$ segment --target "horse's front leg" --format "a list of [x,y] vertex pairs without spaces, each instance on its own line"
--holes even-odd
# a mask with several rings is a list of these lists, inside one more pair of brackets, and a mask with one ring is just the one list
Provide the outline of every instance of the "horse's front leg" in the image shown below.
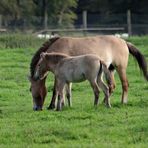
[[56,94],[56,78],[55,78],[53,90],[51,102],[47,109],[54,109],[55,107],[55,103],[57,95]]

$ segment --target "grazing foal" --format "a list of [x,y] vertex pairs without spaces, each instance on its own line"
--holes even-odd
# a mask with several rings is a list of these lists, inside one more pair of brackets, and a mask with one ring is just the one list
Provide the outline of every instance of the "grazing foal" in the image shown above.
[[[106,78],[110,85],[109,84],[110,88],[112,85],[110,73],[103,61],[100,60],[97,56],[89,54],[85,55],[72,57],[61,53],[41,53],[41,57],[37,65],[35,74],[35,78],[36,80],[41,79],[45,79],[43,78],[47,76],[48,71],[50,71],[55,74],[56,80],[56,96],[58,96],[57,109],[58,111],[62,109],[63,96],[63,92],[64,86],[67,84],[69,86],[71,82],[81,82],[85,80],[89,81],[94,93],[95,98],[94,102],[94,106],[98,104],[99,93],[99,89],[100,87],[103,91],[105,96],[105,101],[104,101],[108,107],[111,107],[109,97],[109,89],[104,83],[102,79],[101,80],[103,71],[104,73]],[[70,101],[71,95],[70,88],[69,89],[69,103]]]

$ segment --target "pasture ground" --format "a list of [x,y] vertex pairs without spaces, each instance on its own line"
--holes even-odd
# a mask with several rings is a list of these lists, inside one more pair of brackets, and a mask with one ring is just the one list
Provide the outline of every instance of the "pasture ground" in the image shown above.
[[[31,95],[29,91],[29,87],[30,85],[27,79],[27,75],[29,74],[29,65],[33,54],[38,49],[28,48],[19,48],[7,49],[1,48],[0,51],[0,148],[15,147],[21,148],[54,147],[87,147],[124,148],[147,148],[148,144],[148,84],[140,73],[138,66],[131,56],[129,58],[129,62],[127,72],[128,79],[130,84],[129,91],[129,101],[127,105],[120,105],[121,91],[121,85],[117,74],[115,74],[117,87],[111,98],[112,109],[108,109],[102,104],[95,108],[93,106],[93,94],[88,82],[73,85],[73,108],[65,107],[62,112],[50,111],[46,110],[50,100],[53,82],[53,75],[50,75],[46,84],[48,88],[48,95],[46,99],[43,111],[35,112],[32,109],[32,102]],[[134,37],[129,40],[136,45],[148,60],[148,37]],[[101,93],[100,103],[103,99],[103,94]]]

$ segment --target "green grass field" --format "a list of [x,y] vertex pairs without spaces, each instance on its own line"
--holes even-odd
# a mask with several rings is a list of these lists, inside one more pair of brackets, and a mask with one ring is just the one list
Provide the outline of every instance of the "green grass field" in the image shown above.
[[[129,101],[127,105],[120,105],[121,97],[121,85],[117,73],[115,74],[117,87],[111,98],[112,109],[108,109],[101,103],[97,108],[93,108],[93,94],[88,82],[73,85],[73,108],[65,107],[62,112],[50,111],[46,110],[50,100],[53,82],[53,75],[50,75],[46,84],[48,88],[48,92],[43,111],[35,112],[32,109],[32,98],[29,89],[30,84],[27,78],[29,71],[30,60],[37,49],[29,48],[6,49],[2,48],[0,50],[0,147],[3,148],[19,147],[17,148],[57,147],[64,148],[71,147],[76,148],[74,147],[111,148],[148,148],[148,84],[144,79],[142,75],[139,71],[138,65],[133,59],[131,55],[129,58],[129,62],[127,72],[128,79],[130,84],[129,91]],[[134,37],[129,40],[136,45],[148,60],[148,37]],[[101,93],[100,101],[102,102],[103,98],[103,93]]]

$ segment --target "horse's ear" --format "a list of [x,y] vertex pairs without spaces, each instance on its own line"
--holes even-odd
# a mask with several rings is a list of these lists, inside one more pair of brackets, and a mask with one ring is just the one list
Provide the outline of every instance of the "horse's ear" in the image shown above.
[[40,55],[40,58],[45,59],[45,55],[46,55],[43,51]]

